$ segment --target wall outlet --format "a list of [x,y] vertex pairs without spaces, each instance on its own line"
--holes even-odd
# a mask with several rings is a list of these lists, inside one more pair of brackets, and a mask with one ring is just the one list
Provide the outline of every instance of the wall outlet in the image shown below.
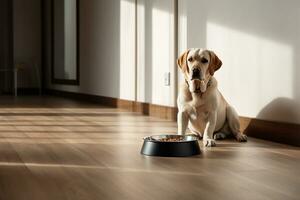
[[170,86],[170,72],[165,72],[164,75],[164,85],[166,86]]

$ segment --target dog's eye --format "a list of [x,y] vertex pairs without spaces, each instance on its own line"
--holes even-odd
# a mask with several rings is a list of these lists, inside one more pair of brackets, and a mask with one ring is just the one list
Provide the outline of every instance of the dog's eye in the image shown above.
[[187,61],[192,62],[193,61],[193,57],[191,57],[187,59],[189,60]]
[[208,62],[209,61],[205,58],[201,58],[201,62],[204,64]]

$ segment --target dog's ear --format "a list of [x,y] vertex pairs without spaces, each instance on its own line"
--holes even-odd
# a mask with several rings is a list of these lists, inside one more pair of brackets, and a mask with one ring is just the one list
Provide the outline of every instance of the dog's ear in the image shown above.
[[213,76],[215,71],[216,71],[222,66],[222,62],[216,55],[213,51],[209,51],[210,57],[210,62],[209,67],[208,69],[210,74]]
[[181,55],[177,60],[177,64],[180,69],[181,69],[183,73],[186,73],[187,72],[188,74],[189,70],[187,64],[187,57],[190,50],[189,49],[187,50],[182,54]]

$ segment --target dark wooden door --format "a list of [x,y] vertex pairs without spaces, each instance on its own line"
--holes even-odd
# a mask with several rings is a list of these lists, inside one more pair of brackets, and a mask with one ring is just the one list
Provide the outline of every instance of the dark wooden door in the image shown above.
[[11,71],[3,71],[6,69],[13,69],[13,5],[12,0],[0,0],[0,72],[0,92],[3,93],[3,92],[7,93],[12,91],[13,83],[13,78],[12,80],[13,75]]

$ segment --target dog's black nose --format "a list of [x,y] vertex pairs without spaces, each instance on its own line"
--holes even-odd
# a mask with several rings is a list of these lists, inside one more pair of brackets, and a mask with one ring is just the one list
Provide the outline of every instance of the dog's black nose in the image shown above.
[[192,79],[200,79],[200,70],[195,68],[194,70],[193,68],[192,75]]

